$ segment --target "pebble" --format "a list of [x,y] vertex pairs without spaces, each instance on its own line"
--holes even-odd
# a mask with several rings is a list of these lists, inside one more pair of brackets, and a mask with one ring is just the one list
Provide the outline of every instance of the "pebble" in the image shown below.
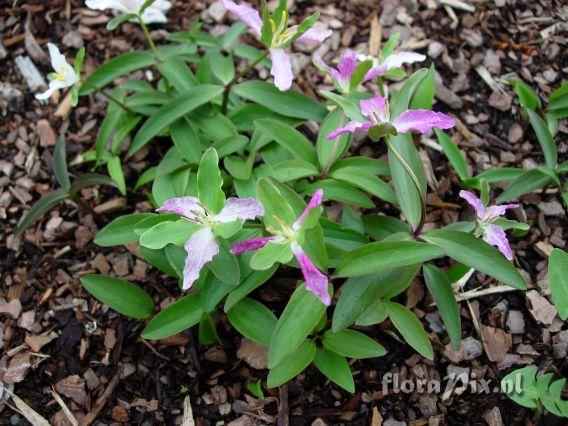
[[525,334],[525,324],[524,317],[521,311],[510,310],[507,319],[507,326],[511,334]]
[[565,359],[568,355],[568,330],[564,330],[554,335],[552,339],[552,348],[554,357],[558,359]]
[[518,123],[514,123],[509,130],[508,135],[508,141],[511,143],[517,143],[522,139],[523,135],[523,130],[520,124]]
[[438,58],[443,52],[444,50],[444,45],[441,43],[437,41],[432,41],[428,47],[428,56],[434,59]]
[[222,2],[216,2],[212,4],[211,5],[207,11],[210,16],[217,22],[221,21],[224,17],[226,13],[227,9],[220,3]]
[[542,202],[538,204],[538,208],[545,214],[543,215],[547,216],[564,217],[564,210],[562,205],[558,201],[554,200],[549,202]]

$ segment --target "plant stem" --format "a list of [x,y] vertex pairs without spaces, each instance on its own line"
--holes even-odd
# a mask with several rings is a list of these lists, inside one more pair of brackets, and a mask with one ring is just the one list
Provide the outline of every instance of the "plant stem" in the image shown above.
[[241,72],[235,76],[233,78],[225,87],[223,94],[223,100],[221,110],[222,114],[225,114],[227,112],[228,100],[231,88],[238,80],[248,74],[251,70],[268,56],[269,51],[267,50]]
[[[339,139],[340,135],[338,135],[334,140],[332,150],[329,157],[327,162],[321,174],[321,178],[325,179],[326,178],[329,171],[334,162],[334,158],[336,154],[339,142]],[[342,112],[340,122],[340,127],[344,126],[345,114],[346,113]]]
[[157,49],[155,44],[146,25],[143,21],[142,17],[139,14],[138,19],[138,20],[147,40],[149,45],[155,56],[158,61],[161,62],[162,60]]
[[418,227],[414,231],[414,236],[419,236],[425,223],[426,207],[426,201],[423,193],[422,192],[420,183],[417,177],[411,168],[408,164],[393,146],[388,138],[385,138],[386,142],[389,149],[397,160],[399,162],[411,179],[417,191],[422,205],[421,210],[421,216],[420,221]]
[[82,80],[81,83],[86,85],[91,88],[97,93],[101,95],[111,102],[115,103],[116,104],[126,111],[133,114],[137,114],[133,111],[129,107],[112,95],[108,93],[104,90],[100,88],[97,87],[86,80]]

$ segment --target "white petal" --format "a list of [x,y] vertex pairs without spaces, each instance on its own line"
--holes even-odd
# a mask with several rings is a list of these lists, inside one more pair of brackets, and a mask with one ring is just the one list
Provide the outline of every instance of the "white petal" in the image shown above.
[[227,200],[225,207],[214,217],[214,221],[219,222],[233,222],[239,219],[246,220],[254,220],[257,216],[261,216],[264,214],[264,210],[261,204],[254,198],[236,198],[232,197]]
[[195,232],[194,232],[186,243],[184,248],[188,254],[186,258],[183,273],[183,289],[186,290],[190,288],[195,281],[199,278],[201,270],[206,263],[210,262],[213,257],[219,253],[219,243],[215,240],[212,229],[208,227],[205,227]]
[[382,65],[386,67],[387,70],[393,68],[398,68],[404,64],[410,64],[416,62],[421,62],[425,60],[427,56],[413,52],[399,52],[389,55],[384,61]]
[[49,99],[56,90],[64,88],[68,86],[65,81],[55,80],[53,80],[49,82],[48,90],[47,91],[40,94],[36,94],[36,99],[40,100],[44,100]]
[[282,49],[270,49],[270,55],[272,62],[271,74],[274,76],[274,84],[280,91],[285,91],[289,90],[292,84],[293,78],[291,59],[288,53]]

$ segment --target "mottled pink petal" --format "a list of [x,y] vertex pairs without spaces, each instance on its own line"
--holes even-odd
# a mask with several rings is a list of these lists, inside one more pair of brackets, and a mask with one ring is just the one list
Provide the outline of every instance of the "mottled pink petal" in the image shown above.
[[234,255],[238,255],[245,252],[257,250],[263,247],[268,243],[276,239],[276,237],[257,237],[259,238],[254,238],[241,242],[236,243],[232,245],[231,253]]
[[382,65],[388,70],[394,68],[400,68],[404,64],[410,64],[416,62],[421,62],[425,60],[427,56],[413,52],[399,52],[390,55],[383,61]]
[[298,230],[306,216],[308,215],[311,210],[321,205],[323,198],[323,189],[317,189],[312,196],[310,200],[305,209],[300,216],[293,225],[293,229]]
[[373,68],[367,72],[366,76],[365,74],[364,82],[366,82],[373,79],[374,78],[387,72],[388,70],[383,64],[379,67]]
[[238,4],[231,0],[221,0],[222,5],[241,20],[256,34],[260,37],[262,25],[262,20],[257,10],[254,9],[246,3]]
[[451,128],[455,126],[455,120],[445,114],[428,110],[416,109],[418,110],[406,110],[399,116],[392,123],[399,133],[406,133],[412,130],[424,133],[433,128],[446,129]]
[[272,62],[271,74],[274,78],[274,84],[280,91],[285,91],[291,88],[293,77],[291,59],[287,52],[282,49],[270,49],[270,55]]
[[469,191],[462,190],[459,192],[459,196],[467,201],[474,209],[479,219],[483,219],[485,212],[485,207],[480,199],[476,195]]
[[511,249],[504,230],[500,227],[495,225],[488,225],[485,229],[483,235],[483,239],[490,244],[496,247],[508,260],[512,260],[513,257]]
[[196,219],[196,213],[201,215],[205,214],[205,212],[199,201],[196,197],[188,196],[171,199],[164,202],[161,207],[156,210],[162,212],[168,212],[178,214],[185,217],[189,219]]
[[213,257],[219,253],[219,245],[214,236],[212,229],[209,227],[205,227],[193,233],[185,244],[184,248],[188,254],[186,258],[183,273],[183,289],[186,290],[190,288],[194,282],[199,278],[200,272],[204,265],[210,261]]
[[315,266],[311,260],[298,244],[294,243],[292,246],[293,253],[300,266],[306,285],[307,290],[311,292],[323,302],[327,306],[329,306],[331,302],[328,289],[328,280],[327,276],[320,272]]
[[331,30],[320,29],[316,28],[310,28],[295,41],[297,42],[301,42],[314,41],[320,43],[326,39],[331,36],[332,32]]
[[346,50],[341,57],[338,66],[339,75],[341,80],[348,82],[351,78],[357,66],[357,62],[355,54],[350,50]]
[[232,197],[227,200],[224,208],[214,217],[214,221],[219,222],[232,222],[239,219],[246,220],[254,220],[257,216],[261,216],[264,214],[264,210],[261,204],[254,198],[236,198]]
[[366,131],[372,126],[372,122],[368,122],[360,123],[362,122],[351,121],[345,126],[337,129],[333,131],[327,136],[326,140],[332,140],[341,135],[347,133],[352,133],[360,131]]
[[484,219],[488,221],[490,221],[497,218],[498,217],[503,216],[508,209],[515,209],[519,207],[519,204],[506,204],[504,205],[496,205],[488,207],[485,213],[485,215]]
[[339,71],[333,67],[329,66],[319,55],[315,55],[317,56],[314,56],[314,63],[318,68],[324,72],[329,74],[334,80],[339,80],[341,77]]
[[377,120],[380,122],[388,122],[387,112],[385,107],[387,102],[387,98],[380,95],[374,97],[369,99],[364,99],[360,101],[360,110],[363,115],[367,117],[372,121]]

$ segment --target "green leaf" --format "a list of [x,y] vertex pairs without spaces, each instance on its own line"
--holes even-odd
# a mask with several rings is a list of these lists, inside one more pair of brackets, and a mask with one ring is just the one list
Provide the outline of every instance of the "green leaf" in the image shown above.
[[359,326],[370,326],[378,324],[384,321],[388,318],[388,311],[385,305],[381,299],[379,299],[372,304],[356,319],[355,324]]
[[213,148],[209,148],[202,156],[197,175],[197,180],[199,199],[206,209],[213,214],[217,214],[222,210],[225,205],[225,195],[222,189],[223,181],[218,165],[218,156],[217,151]]
[[280,181],[285,182],[297,180],[301,178],[308,177],[318,176],[319,172],[316,166],[302,159],[292,159],[294,160],[289,160],[278,163],[273,166],[274,173],[274,177]]
[[312,293],[307,290],[305,284],[301,284],[292,295],[277,324],[270,344],[268,360],[268,364],[271,369],[278,365],[290,354],[300,347],[307,337],[317,325],[325,312],[326,306]]
[[324,169],[328,163],[333,164],[342,156],[349,143],[350,139],[349,134],[344,134],[339,136],[333,140],[327,140],[327,136],[333,131],[340,127],[344,126],[346,122],[345,116],[340,109],[336,108],[329,113],[322,122],[318,133],[316,145],[318,158],[320,169]]
[[496,202],[498,204],[509,201],[520,196],[531,192],[547,185],[551,180],[550,176],[549,176],[538,169],[533,169],[524,172],[521,176],[515,179],[499,197],[497,197]]
[[155,316],[146,326],[142,332],[142,338],[150,340],[156,340],[165,338],[174,335],[191,327],[200,321],[203,311],[201,305],[200,295],[195,293],[184,297],[168,306]]
[[132,51],[118,56],[111,59],[99,67],[86,78],[85,83],[80,88],[79,93],[81,96],[90,94],[97,88],[102,88],[114,80],[139,69],[149,67],[155,64],[155,58],[152,52],[138,51]]
[[199,82],[187,64],[179,57],[172,56],[163,61],[158,63],[157,67],[163,77],[165,77],[170,84],[175,88],[177,92],[182,93],[191,90],[192,87],[198,85]]
[[[201,289],[201,301],[204,312],[209,313],[214,312],[221,301],[234,287],[233,285],[224,282],[211,273],[205,272],[200,280],[202,282]],[[185,261],[185,257],[187,254],[183,252],[184,257],[177,260],[173,259],[172,265],[176,261],[180,266],[180,270]],[[170,245],[167,250],[176,246]]]
[[294,91],[281,92],[271,84],[261,81],[256,81],[252,80],[234,86],[233,92],[239,96],[246,99],[257,103],[285,116],[301,118],[307,120],[322,121],[326,114],[326,109],[316,101],[307,96]]
[[344,167],[355,167],[363,169],[377,175],[384,176],[390,176],[389,166],[386,162],[372,158],[366,157],[348,157],[338,161],[332,166],[331,171]]
[[232,285],[238,285],[240,281],[240,268],[236,257],[230,253],[230,244],[225,240],[219,240],[220,249],[218,255],[214,256],[211,262],[207,264],[210,271],[220,280],[225,283]]
[[323,346],[327,349],[336,353],[350,358],[363,359],[383,356],[386,354],[386,350],[383,346],[364,334],[354,330],[347,329],[339,332],[333,332],[329,331],[324,334],[322,341]]
[[256,195],[259,202],[263,205],[264,211],[263,221],[266,226],[272,226],[279,230],[280,226],[275,217],[285,222],[286,224],[291,225],[296,221],[297,216],[279,190],[267,178],[262,178],[258,180],[256,187]]
[[553,300],[558,310],[559,315],[563,321],[568,318],[568,253],[557,248],[554,248],[550,255],[548,265],[548,274]]
[[122,169],[120,157],[114,155],[107,163],[107,168],[109,175],[116,183],[118,188],[122,195],[126,195],[126,185],[124,175]]
[[273,333],[277,323],[277,318],[265,305],[255,300],[248,298],[244,298],[232,307],[227,313],[228,319],[238,332],[247,338],[260,344],[265,346],[269,346]]
[[409,77],[399,91],[395,91],[391,96],[390,101],[390,109],[391,119],[397,118],[401,113],[409,108],[409,104],[419,86],[428,73],[427,69],[423,68],[418,70]]
[[289,152],[296,158],[308,161],[314,165],[317,165],[317,157],[315,149],[308,139],[295,129],[288,125],[273,119],[260,119],[255,121],[256,128],[269,136]]
[[43,196],[35,203],[20,223],[15,233],[15,237],[18,238],[34,223],[44,214],[55,206],[69,197],[69,193],[63,189],[59,189]]
[[362,115],[358,106],[350,100],[340,95],[336,94],[332,92],[324,91],[320,91],[321,96],[336,104],[350,120],[360,122],[364,122],[368,120]]
[[520,81],[516,80],[511,80],[510,83],[514,86],[522,108],[526,109],[535,110],[539,109],[542,107],[540,99],[536,93],[531,87],[524,83]]
[[259,271],[254,271],[248,275],[244,281],[229,294],[225,302],[224,311],[227,312],[233,308],[237,303],[257,288],[268,281],[274,274],[277,270],[279,265],[274,265],[271,268]]
[[163,249],[155,250],[147,248],[143,246],[139,246],[139,252],[146,262],[150,264],[162,272],[173,277],[181,278],[183,266],[183,262],[181,263],[181,267],[177,269],[173,266],[172,262],[170,262],[168,254],[171,247],[174,247],[182,251],[185,259],[187,255],[183,249],[176,246],[171,245]]
[[157,224],[145,232],[140,237],[140,243],[141,245],[151,249],[160,249],[171,243],[180,246],[184,244],[188,240],[192,233],[198,229],[200,225],[181,219],[176,221],[166,221]]
[[213,100],[222,94],[223,88],[219,86],[209,85],[194,86],[189,90],[181,94],[163,106],[145,122],[136,135],[130,147],[128,154],[132,155],[138,151],[163,130],[171,124],[188,113],[202,105]]
[[70,189],[71,185],[68,172],[66,157],[66,143],[65,139],[62,134],[58,139],[54,151],[53,160],[54,168],[54,172],[57,180],[62,189],[66,191]]
[[111,277],[102,275],[85,275],[80,279],[84,288],[97,299],[119,313],[133,318],[144,319],[152,315],[154,310],[154,303],[151,297],[144,291],[130,282]]
[[348,183],[381,199],[395,205],[398,204],[397,199],[394,192],[390,186],[375,175],[366,170],[354,167],[338,167],[331,172],[329,176],[334,179]]
[[435,74],[436,74],[435,68],[433,62],[428,70],[427,74],[420,82],[414,93],[410,102],[409,109],[422,109],[431,110],[433,105],[434,98],[436,89]]
[[216,343],[221,344],[221,341],[216,331],[215,326],[211,317],[209,314],[204,312],[201,317],[199,324],[199,336],[198,340],[201,345],[210,345]]
[[190,164],[199,164],[202,154],[201,147],[201,143],[198,135],[191,124],[184,118],[181,118],[173,123],[170,127],[171,136],[175,146],[184,159]]
[[382,270],[388,269],[420,263],[443,255],[444,251],[434,245],[415,241],[381,241],[364,245],[347,254],[338,264],[335,271],[334,276],[339,277],[350,277],[370,274]]
[[332,329],[333,332],[338,332],[345,329],[353,324],[378,298],[385,297],[389,294],[397,294],[409,286],[420,268],[420,264],[405,267],[381,271],[372,274],[356,277],[349,278],[345,283],[333,314]]
[[110,21],[108,22],[106,26],[107,30],[112,31],[117,28],[120,24],[129,20],[136,19],[137,17],[138,16],[134,13],[126,13],[128,14],[119,15],[115,17]]
[[430,341],[420,322],[414,314],[406,307],[397,303],[389,301],[384,301],[387,307],[389,313],[389,317],[393,324],[407,343],[423,356],[433,361],[433,349]]
[[526,289],[526,285],[522,277],[512,263],[505,258],[498,250],[481,239],[467,233],[457,231],[439,230],[434,230],[423,234],[422,238],[427,241],[438,246],[444,250],[446,254],[457,261],[491,276],[507,285],[522,290]]
[[213,52],[210,57],[211,63],[215,65],[212,67],[212,71],[215,76],[225,85],[231,82],[234,76],[235,72],[233,59],[232,55],[225,55],[220,52]]
[[275,388],[287,382],[302,372],[306,368],[307,368],[314,359],[316,354],[316,346],[314,342],[310,340],[305,340],[295,351],[286,357],[276,366],[272,367],[268,375],[267,384],[269,388]]
[[448,333],[452,345],[457,351],[460,347],[461,337],[461,319],[458,305],[453,292],[451,283],[446,274],[440,269],[433,265],[425,264],[423,267],[423,272],[426,285],[438,307],[441,316]]
[[350,205],[366,208],[374,208],[374,203],[370,200],[368,196],[358,189],[349,184],[332,179],[324,179],[326,180],[321,180],[302,188],[302,191],[312,195],[317,189],[323,189],[325,198],[328,199],[338,201]]
[[364,216],[362,217],[365,228],[365,232],[371,236],[376,241],[382,240],[396,233],[410,233],[410,229],[407,224],[406,224],[400,220],[393,217],[381,215],[374,215],[370,216]]
[[460,150],[453,141],[447,134],[442,131],[438,129],[434,129],[439,142],[443,149],[444,153],[460,178],[462,180],[467,179],[469,176],[467,165],[464,154]]
[[[390,148],[388,155],[389,161],[389,165],[396,196],[401,209],[406,219],[411,225],[413,229],[417,228],[421,219],[421,213],[423,208],[419,194],[413,181],[404,168],[394,156]],[[421,189],[422,194],[426,194],[426,181],[423,166],[416,148],[411,137],[410,133],[390,136],[390,144],[411,168],[418,179]]]
[[217,150],[219,157],[222,158],[226,156],[242,150],[246,147],[250,140],[246,136],[240,135],[231,135],[231,136],[218,140],[213,144],[213,148]]
[[345,357],[339,355],[324,348],[317,348],[313,362],[317,369],[329,379],[342,388],[351,393],[355,393],[355,386],[352,374],[348,363]]
[[537,113],[530,109],[527,109],[526,111],[543,152],[547,166],[553,169],[557,166],[557,149],[547,125],[541,117]]
[[139,238],[138,234],[135,231],[135,226],[141,221],[154,215],[151,213],[140,213],[121,216],[115,219],[98,232],[94,239],[95,243],[100,246],[106,247],[118,245],[123,245],[138,242]]
[[524,407],[531,408],[537,408],[538,406],[539,394],[535,377],[538,370],[537,366],[529,366],[520,369],[514,370],[503,378],[501,382],[501,388],[506,395],[516,403]]
[[276,263],[288,263],[292,258],[293,254],[289,243],[281,243],[269,242],[268,244],[256,251],[251,260],[250,264],[251,268],[258,271],[262,270],[266,270],[272,267]]

